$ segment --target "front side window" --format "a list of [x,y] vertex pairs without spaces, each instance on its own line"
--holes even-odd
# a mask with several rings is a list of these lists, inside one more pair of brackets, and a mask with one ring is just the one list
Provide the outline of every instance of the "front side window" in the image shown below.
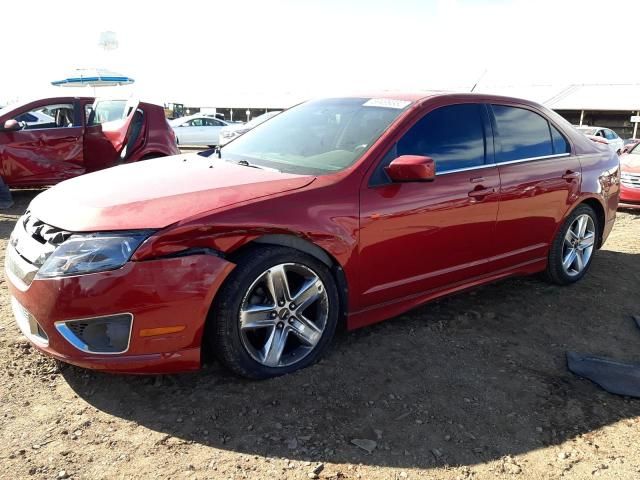
[[220,153],[223,160],[235,162],[248,162],[254,166],[271,168],[290,173],[313,174],[323,174],[339,171],[354,164],[412,102],[402,100],[367,98],[335,98],[306,102],[283,112],[253,129],[221,148]]
[[62,128],[74,127],[74,109],[73,104],[52,104],[50,105],[42,105],[30,110],[23,111],[16,115],[15,119],[20,122],[24,122],[24,128],[30,130],[39,129]]
[[434,161],[436,166],[436,174],[458,169],[481,166],[485,163],[486,147],[482,113],[480,104],[461,104],[442,107],[429,113],[415,124],[397,143],[397,155],[418,155],[431,157]]
[[496,153],[496,158],[499,163],[553,155],[554,151],[549,124],[547,120],[538,114],[523,108],[499,105],[492,105],[497,129],[497,136],[500,147]]

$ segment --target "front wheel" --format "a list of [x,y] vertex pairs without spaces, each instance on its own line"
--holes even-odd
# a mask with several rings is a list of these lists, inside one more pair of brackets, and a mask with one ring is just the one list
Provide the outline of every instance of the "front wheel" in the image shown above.
[[219,293],[208,324],[207,340],[220,360],[235,373],[249,378],[262,379],[289,373],[312,364],[327,350],[335,331],[340,310],[338,293],[332,274],[323,263],[297,250],[276,246],[268,246],[251,252],[239,260],[238,265]]
[[586,274],[591,264],[592,258],[598,242],[599,230],[598,219],[593,209],[587,205],[580,205],[569,215],[553,242],[549,253],[547,271],[547,278],[554,283],[564,285],[576,282]]

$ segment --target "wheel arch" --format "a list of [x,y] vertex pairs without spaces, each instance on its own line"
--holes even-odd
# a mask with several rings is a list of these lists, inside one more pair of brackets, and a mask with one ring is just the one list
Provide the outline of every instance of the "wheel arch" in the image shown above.
[[587,205],[593,209],[596,214],[598,222],[598,238],[597,249],[601,248],[603,241],[602,242],[606,220],[605,211],[604,207],[598,198],[590,197],[584,199],[574,207],[571,211],[581,205]]
[[335,279],[340,301],[340,309],[341,313],[340,324],[345,325],[348,312],[348,285],[345,273],[339,261],[327,251],[311,241],[292,234],[265,234],[254,239],[226,255],[227,259],[233,262],[247,251],[258,248],[263,245],[276,245],[294,249],[302,252],[318,260],[327,266]]

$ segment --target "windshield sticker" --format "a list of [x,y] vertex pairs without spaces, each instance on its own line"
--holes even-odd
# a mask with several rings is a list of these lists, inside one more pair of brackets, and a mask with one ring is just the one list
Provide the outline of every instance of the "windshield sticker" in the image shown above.
[[399,109],[403,109],[411,103],[410,101],[392,99],[382,98],[372,98],[365,102],[362,106],[371,107],[378,107]]

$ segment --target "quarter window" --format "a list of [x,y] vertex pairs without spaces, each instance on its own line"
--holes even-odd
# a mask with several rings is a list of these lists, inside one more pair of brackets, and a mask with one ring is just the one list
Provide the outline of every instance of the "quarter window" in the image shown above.
[[530,158],[547,156],[552,155],[554,151],[549,124],[543,117],[527,109],[500,105],[493,105],[492,107],[496,121],[497,135],[501,148],[497,153],[496,158],[499,163]]
[[554,127],[550,125],[551,132],[553,145],[553,153],[556,154],[570,153],[570,148],[569,144],[563,135]]
[[436,165],[436,172],[440,173],[457,169],[479,166],[485,164],[486,149],[484,127],[480,104],[461,104],[442,107],[429,113],[415,124],[397,143],[397,156],[406,155],[419,155],[432,157]]

